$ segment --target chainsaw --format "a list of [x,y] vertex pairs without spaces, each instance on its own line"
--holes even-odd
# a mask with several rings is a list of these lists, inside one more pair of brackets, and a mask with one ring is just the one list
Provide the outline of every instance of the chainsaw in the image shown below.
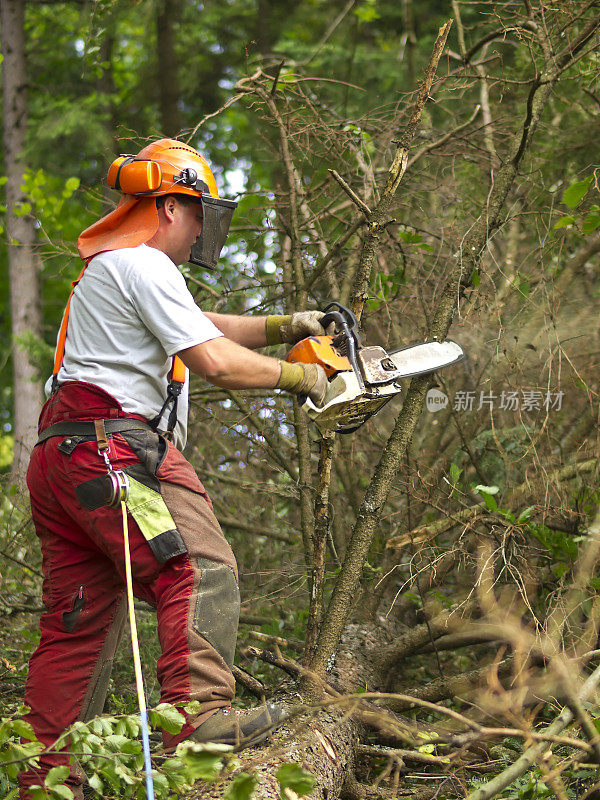
[[451,340],[440,342],[433,340],[401,348],[389,353],[381,346],[363,346],[358,333],[358,322],[352,311],[339,303],[333,301],[324,310],[325,316],[319,321],[326,331],[333,325],[333,334],[307,337],[294,345],[285,358],[289,363],[314,363],[323,366],[328,378],[328,387],[322,405],[316,406],[308,396],[300,398],[301,406],[322,432],[331,431],[346,433],[354,432],[393,398],[401,394],[401,379],[432,373],[459,362],[465,358],[462,348]]

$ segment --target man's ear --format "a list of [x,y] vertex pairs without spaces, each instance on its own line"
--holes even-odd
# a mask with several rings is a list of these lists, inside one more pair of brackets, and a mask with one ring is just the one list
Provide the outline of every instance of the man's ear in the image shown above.
[[168,221],[173,221],[174,215],[174,211],[177,205],[176,199],[172,196],[167,196],[167,197],[162,207],[165,216]]

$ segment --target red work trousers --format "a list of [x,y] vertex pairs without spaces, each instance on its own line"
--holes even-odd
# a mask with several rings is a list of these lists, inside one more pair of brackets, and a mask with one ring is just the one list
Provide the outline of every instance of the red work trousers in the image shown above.
[[[89,719],[102,712],[114,655],[126,620],[124,549],[121,510],[104,506],[91,511],[81,503],[76,488],[87,481],[105,475],[107,470],[94,438],[64,436],[50,438],[34,448],[28,473],[33,518],[43,553],[43,614],[41,618],[41,641],[30,661],[25,700],[32,712],[27,717],[40,741],[50,746],[73,721]],[[202,702],[202,713],[188,720],[179,736],[163,735],[165,746],[173,746],[219,708],[229,706],[236,686],[231,672],[239,611],[236,561],[213,513],[210,500],[190,464],[174,446],[150,430],[109,435],[111,466],[125,471],[157,492],[157,502],[166,506],[176,526],[163,537],[176,555],[164,551],[157,557],[135,520],[128,514],[134,595],[156,607],[158,632],[162,653],[156,665],[162,701],[177,704],[193,699]],[[40,431],[57,422],[127,417],[116,400],[98,387],[80,382],[65,383],[45,405],[40,418]],[[40,767],[20,774],[21,799],[28,798],[27,787],[42,783],[49,768],[69,762],[67,753],[41,758]],[[82,775],[74,767],[68,781],[79,797]]]

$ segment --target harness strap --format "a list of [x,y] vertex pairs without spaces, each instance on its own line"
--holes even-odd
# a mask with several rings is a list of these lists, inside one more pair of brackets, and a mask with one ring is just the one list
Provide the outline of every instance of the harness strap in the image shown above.
[[185,381],[185,366],[178,356],[174,356],[173,360],[173,364],[170,372],[166,398],[158,414],[149,423],[153,430],[157,431],[161,421],[169,406],[171,406],[167,422],[167,429],[165,435],[169,440],[172,436],[177,422],[177,413],[178,399],[182,391]]
[[[171,411],[168,418],[166,436],[171,439],[177,422],[177,401],[185,383],[186,373],[185,365],[176,354],[172,360],[166,399],[159,413],[150,423],[153,429],[157,430],[161,420],[168,406],[172,403]],[[71,302],[75,289],[82,277],[91,259],[87,259],[77,279],[72,282],[72,288],[63,316],[57,342],[55,353],[52,377],[51,391],[54,395],[59,388],[58,375],[63,363],[67,333],[68,321]]]
[[82,277],[87,266],[87,261],[76,280],[72,282],[72,289],[67,302],[61,323],[55,353],[52,377],[52,393],[54,394],[58,388],[58,373],[62,365],[63,361],[67,331],[69,313],[71,302],[75,289]]
[[[90,437],[92,440],[97,438],[95,423],[98,420],[68,420],[53,424],[46,428],[39,436],[36,445],[38,445],[50,438],[64,436],[77,436]],[[123,418],[119,419],[103,419],[105,435],[135,430],[152,430],[150,424],[141,420],[129,418]]]
[[93,421],[97,444],[99,453],[108,451],[110,447],[108,442],[107,435],[103,419],[97,419]]

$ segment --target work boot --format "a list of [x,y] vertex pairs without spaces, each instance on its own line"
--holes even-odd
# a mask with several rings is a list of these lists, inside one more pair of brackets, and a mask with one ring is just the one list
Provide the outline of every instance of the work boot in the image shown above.
[[281,724],[285,717],[283,710],[272,703],[258,708],[238,711],[231,708],[224,708],[217,711],[189,735],[188,739],[197,742],[216,742],[244,747],[253,746],[263,741],[275,727]]

